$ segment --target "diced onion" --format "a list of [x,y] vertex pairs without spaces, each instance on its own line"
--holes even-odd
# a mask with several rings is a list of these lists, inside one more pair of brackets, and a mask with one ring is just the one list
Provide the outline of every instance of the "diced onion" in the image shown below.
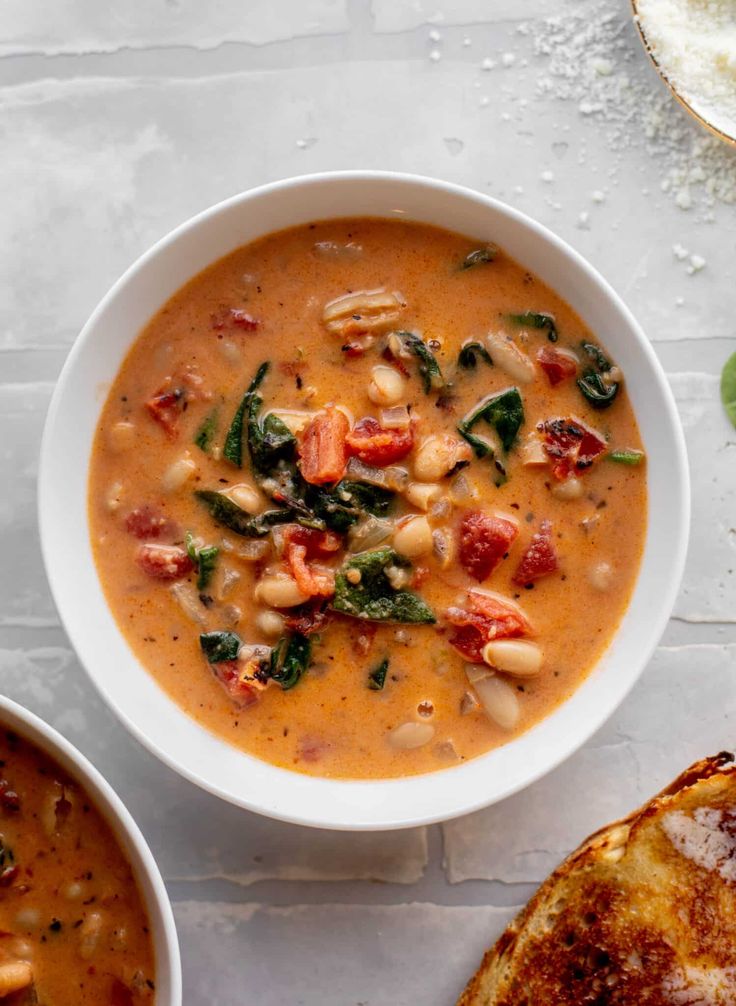
[[204,625],[206,620],[199,597],[198,593],[193,585],[185,581],[179,581],[170,586],[170,591],[184,613],[188,618],[197,624]]
[[406,406],[396,406],[381,410],[380,419],[381,426],[387,429],[401,429],[406,428],[410,425],[411,419],[409,411]]
[[408,483],[409,477],[407,470],[397,466],[391,466],[383,468],[377,468],[366,464],[353,456],[349,461],[347,467],[347,475],[352,478],[395,491],[402,491]]

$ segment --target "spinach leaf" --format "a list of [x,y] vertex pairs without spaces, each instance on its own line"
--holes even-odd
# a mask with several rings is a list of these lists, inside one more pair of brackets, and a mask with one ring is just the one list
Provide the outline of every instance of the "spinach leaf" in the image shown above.
[[638,466],[645,458],[644,452],[637,450],[617,450],[608,454],[608,460],[621,464],[632,466]]
[[[335,595],[332,604],[333,610],[362,619],[382,622],[431,624],[437,620],[425,601],[418,596],[408,591],[393,589],[385,571],[388,566],[407,566],[408,562],[389,547],[383,547],[376,550],[360,553],[349,558],[336,574]],[[359,583],[351,583],[347,575],[351,570],[361,573]]]
[[384,687],[389,665],[389,658],[384,658],[376,667],[371,670],[368,676],[368,688],[372,690],[382,690]]
[[732,424],[736,427],[736,352],[729,357],[722,370],[720,388],[721,399],[725,410]]
[[528,311],[520,314],[511,314],[507,317],[514,323],[522,327],[530,328],[547,331],[548,340],[553,343],[558,341],[558,333],[554,316],[548,313]]
[[515,440],[519,430],[524,421],[524,411],[522,399],[518,388],[513,387],[482,400],[458,425],[458,431],[472,447],[477,457],[481,458],[493,453],[489,445],[483,440],[471,432],[473,427],[480,421],[484,421],[496,431],[504,451],[508,452]]
[[498,249],[494,244],[489,244],[484,247],[472,251],[466,255],[460,266],[460,270],[463,271],[481,264],[486,264],[494,261],[498,253]]
[[331,488],[319,487],[310,487],[306,501],[318,518],[331,530],[342,533],[362,518],[366,513],[376,516],[386,516],[395,498],[395,492],[376,485],[345,479]]
[[292,509],[285,509],[266,511],[255,516],[249,514],[220,492],[207,490],[197,490],[194,495],[208,508],[213,518],[218,522],[238,534],[245,537],[262,537],[269,533],[270,529],[277,524],[289,523],[295,520],[295,515]]
[[295,633],[289,637],[282,637],[272,650],[269,676],[275,681],[280,684],[283,690],[288,690],[296,685],[304,672],[308,669],[311,659],[311,643],[308,637],[299,633]]
[[193,442],[205,453],[209,453],[212,446],[217,429],[219,415],[219,411],[216,407],[206,416],[196,433]]
[[576,382],[585,399],[595,408],[600,409],[609,407],[615,399],[619,390],[619,383],[611,380],[604,380],[602,375],[607,374],[611,369],[612,365],[600,348],[596,345],[583,340],[580,347],[590,360],[592,365]]
[[269,362],[264,362],[259,367],[235,414],[225,440],[223,456],[237,467],[242,467],[244,430],[247,430],[247,443],[253,465],[257,472],[266,472],[281,458],[292,455],[296,440],[284,423],[275,415],[269,412],[261,425],[258,420],[258,415],[264,400],[257,392],[269,369]]
[[492,358],[485,347],[478,341],[469,342],[462,346],[458,358],[458,365],[466,370],[475,369],[477,365],[477,357],[479,357],[489,365],[493,367],[493,362]]
[[438,363],[435,357],[424,341],[414,333],[406,331],[397,331],[391,334],[396,336],[401,342],[403,346],[417,358],[419,373],[422,381],[425,394],[443,387],[445,383]]
[[242,642],[236,633],[228,631],[211,631],[200,635],[200,646],[209,663],[214,664],[237,659]]
[[197,550],[192,533],[187,531],[186,540],[186,549],[190,559],[195,563],[198,569],[197,590],[202,591],[208,586],[214,572],[219,551],[217,546],[205,546]]

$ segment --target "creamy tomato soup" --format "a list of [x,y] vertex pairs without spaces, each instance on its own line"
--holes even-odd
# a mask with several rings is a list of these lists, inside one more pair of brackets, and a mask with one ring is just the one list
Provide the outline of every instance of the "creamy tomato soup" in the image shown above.
[[154,958],[147,914],[130,866],[109,827],[77,782],[70,780],[54,761],[11,731],[0,729],[0,976],[0,1001],[17,1006],[44,1004],[51,1006],[149,1006],[155,1002]]
[[420,224],[375,219],[326,221],[269,235],[213,264],[174,295],[140,334],[116,377],[100,419],[91,463],[89,514],[96,561],[109,605],[135,653],[171,697],[207,728],[262,760],[314,775],[377,779],[426,772],[473,758],[530,727],[570,695],[602,654],[623,615],[637,575],[646,527],[646,464],[624,377],[597,338],[555,293],[495,246]]

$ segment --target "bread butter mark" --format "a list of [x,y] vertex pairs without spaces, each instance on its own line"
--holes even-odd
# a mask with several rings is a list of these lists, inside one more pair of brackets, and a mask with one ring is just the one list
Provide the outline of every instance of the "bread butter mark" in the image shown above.
[[692,817],[680,810],[673,810],[663,816],[661,826],[677,851],[702,868],[717,873],[727,882],[736,883],[736,808],[725,813],[720,809],[709,807],[701,807],[696,809]]
[[683,966],[669,973],[663,980],[662,990],[666,1000],[674,1006],[732,1006],[736,1001],[736,967],[721,968],[716,966],[704,968],[692,966]]

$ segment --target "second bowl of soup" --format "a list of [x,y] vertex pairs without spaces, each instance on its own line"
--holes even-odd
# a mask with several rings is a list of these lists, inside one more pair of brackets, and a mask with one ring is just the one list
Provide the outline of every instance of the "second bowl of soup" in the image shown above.
[[[670,397],[651,352],[616,297],[575,255],[542,230],[489,200],[423,180],[354,177],[283,184],[215,209],[155,250],[112,294],[71,357],[46,436],[42,489],[53,481],[50,440],[73,442],[71,391],[85,360],[113,380],[84,435],[89,541],[84,544],[85,576],[99,577],[105,637],[114,636],[118,671],[92,672],[109,698],[133,666],[137,692],[116,709],[179,768],[237,802],[293,819],[338,826],[393,826],[458,813],[507,793],[552,765],[590,732],[631,684],[665,619],[682,560],[687,499],[681,440]],[[660,552],[649,514],[663,492],[670,495],[670,554]],[[644,578],[665,572],[670,594],[636,601]],[[167,711],[166,727],[143,728],[145,694]],[[290,220],[288,203],[301,186],[317,198]],[[157,266],[177,264],[185,284],[156,281]],[[57,547],[41,502],[47,557]],[[215,779],[201,768],[216,752],[222,767]],[[171,753],[171,738],[190,747],[185,763]],[[639,653],[633,669],[625,654],[627,634]],[[144,282],[149,305],[135,303],[134,288]],[[314,809],[306,814],[290,805],[295,795]],[[529,254],[532,236],[548,255]],[[572,734],[561,724],[575,707]],[[666,423],[652,426],[652,403]],[[318,218],[320,197],[333,217]],[[504,768],[512,751],[513,780]]]

